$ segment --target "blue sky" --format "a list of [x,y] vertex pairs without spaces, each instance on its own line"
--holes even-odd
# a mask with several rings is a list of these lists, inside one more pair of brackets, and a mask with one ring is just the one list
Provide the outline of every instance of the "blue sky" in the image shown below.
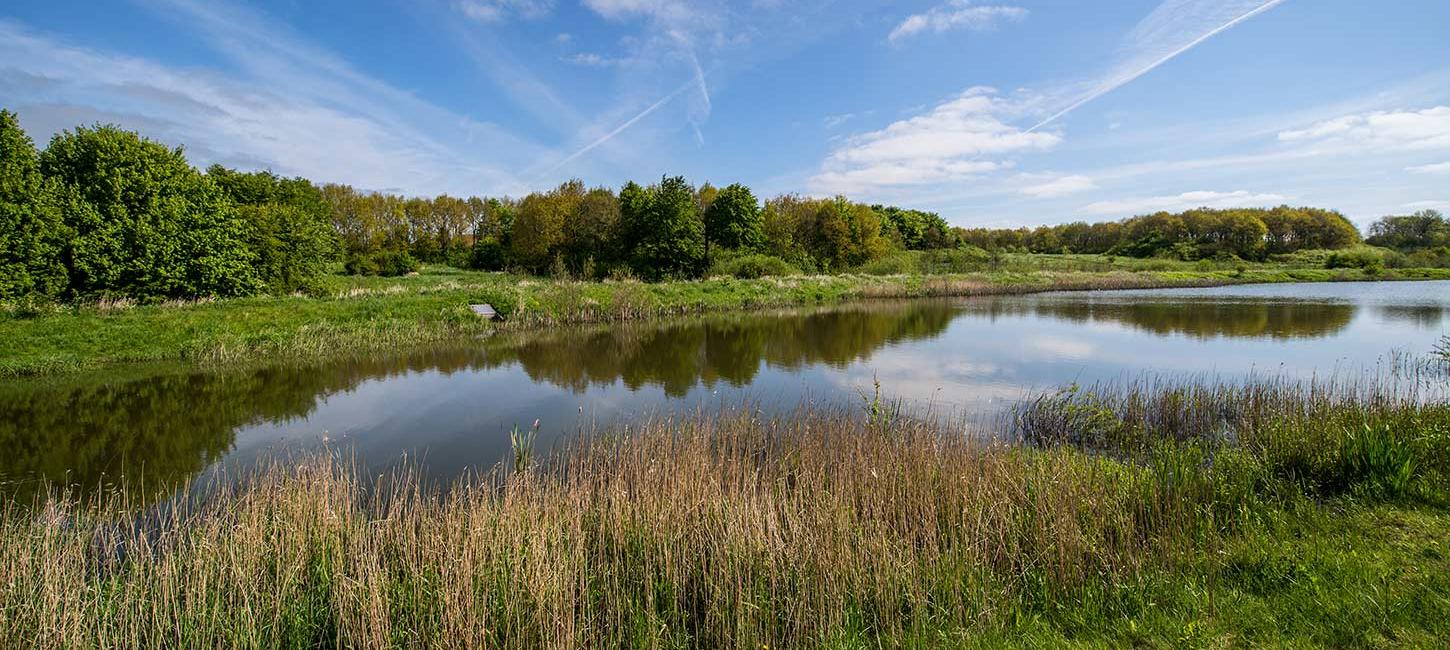
[[79,123],[114,122],[186,149],[194,165],[220,163],[409,194],[518,195],[575,177],[600,186],[681,173],[694,182],[745,182],[763,196],[792,191],[937,210],[955,225],[1016,225],[1119,218],[1159,209],[1289,203],[1338,208],[1362,224],[1384,214],[1450,208],[1450,5],[1443,0],[902,0],[898,1],[748,0],[145,0],[125,1],[11,0],[0,8],[0,104],[18,113],[38,142]]

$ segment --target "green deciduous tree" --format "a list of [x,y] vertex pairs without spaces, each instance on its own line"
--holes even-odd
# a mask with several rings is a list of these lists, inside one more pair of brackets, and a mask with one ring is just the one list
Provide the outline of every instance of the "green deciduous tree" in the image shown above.
[[759,203],[748,187],[737,183],[728,186],[716,193],[704,212],[705,232],[707,240],[710,244],[728,249],[758,250],[764,243],[763,220]]
[[66,247],[71,235],[62,218],[62,197],[57,186],[43,177],[40,170],[39,157],[32,140],[23,132],[14,113],[0,109],[0,300],[22,298],[49,300],[61,297],[69,286],[65,260]]
[[332,226],[329,205],[322,191],[303,178],[282,178],[270,172],[240,172],[214,165],[207,170],[207,175],[236,206],[246,227],[245,240],[256,257],[256,271],[270,292],[283,293],[305,288],[326,271],[327,264],[337,258],[339,248],[338,237]]
[[631,266],[638,275],[649,279],[697,277],[704,271],[703,224],[693,188],[681,177],[664,177],[660,184],[646,189],[629,182],[620,192],[621,216],[631,257]]
[[227,197],[207,178],[189,165],[180,149],[173,149],[112,126],[81,127],[56,136],[40,157],[42,173],[60,183],[70,196],[64,219],[75,234],[70,249],[70,288],[79,295],[116,294],[145,298],[249,295],[264,286],[255,269],[256,255],[246,246],[245,225]]

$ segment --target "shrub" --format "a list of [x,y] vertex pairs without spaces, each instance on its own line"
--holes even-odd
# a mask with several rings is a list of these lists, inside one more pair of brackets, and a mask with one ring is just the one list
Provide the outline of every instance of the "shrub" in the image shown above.
[[903,251],[867,263],[858,268],[857,272],[869,275],[897,275],[918,273],[919,253],[911,251]]
[[1367,248],[1357,248],[1348,250],[1333,252],[1326,257],[1325,268],[1331,269],[1348,268],[1358,268],[1370,273],[1376,273],[1383,270],[1385,266],[1385,257],[1377,251]]
[[378,252],[355,254],[349,256],[345,264],[345,271],[352,275],[368,275],[388,277],[401,276],[416,271],[420,268],[418,261],[405,251],[380,251]]
[[973,246],[964,246],[957,249],[944,249],[924,251],[918,260],[918,271],[924,274],[942,274],[975,272],[985,270],[995,265],[994,256],[983,249]]
[[749,254],[721,259],[716,261],[712,268],[711,275],[727,275],[742,279],[753,279],[770,276],[783,276],[801,273],[799,270],[780,258],[763,254]]
[[503,270],[507,264],[507,251],[504,245],[495,237],[482,237],[475,242],[472,248],[468,267],[479,270],[496,271]]

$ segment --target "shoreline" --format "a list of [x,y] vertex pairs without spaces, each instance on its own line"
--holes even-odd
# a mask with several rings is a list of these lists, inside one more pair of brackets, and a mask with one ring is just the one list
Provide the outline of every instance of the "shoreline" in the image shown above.
[[[1373,276],[1358,270],[1294,269],[1256,269],[1200,271],[1028,271],[942,275],[865,276],[861,275],[768,277],[754,280],[720,279],[649,284],[633,282],[572,282],[435,268],[420,276],[400,278],[333,278],[341,285],[320,298],[299,295],[142,306],[67,306],[37,317],[0,315],[0,378],[42,377],[87,372],[146,362],[178,363],[202,368],[268,359],[304,360],[385,350],[416,349],[431,344],[477,340],[499,333],[549,329],[566,325],[638,322],[723,312],[757,312],[772,309],[839,305],[883,299],[959,298],[1069,291],[1180,288],[1318,282],[1448,280],[1450,269],[1398,269]],[[490,323],[469,312],[468,305],[485,302],[498,308],[504,320]]]

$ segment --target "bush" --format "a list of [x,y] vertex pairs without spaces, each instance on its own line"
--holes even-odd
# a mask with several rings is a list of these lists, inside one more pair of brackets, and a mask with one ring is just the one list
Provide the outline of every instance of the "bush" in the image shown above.
[[1431,248],[1416,251],[1403,256],[1405,260],[1405,266],[1419,268],[1450,268],[1450,247],[1442,246],[1441,247]]
[[376,252],[350,255],[345,264],[345,271],[351,275],[367,275],[389,277],[402,276],[418,270],[420,265],[407,251],[380,251]]
[[507,266],[507,251],[504,245],[495,237],[484,237],[477,240],[472,248],[468,266],[473,269],[491,271],[501,271]]
[[857,268],[857,272],[869,275],[892,275],[913,274],[918,272],[918,263],[919,253],[912,251],[902,251],[870,262]]
[[712,267],[711,275],[727,275],[742,279],[753,279],[770,276],[781,276],[799,274],[799,270],[784,260],[770,255],[760,254],[748,254],[716,260]]
[[957,249],[946,249],[923,251],[917,264],[919,272],[925,274],[943,274],[976,272],[986,270],[994,266],[996,262],[993,255],[985,250],[974,246],[964,246]]
[[1357,248],[1343,251],[1337,251],[1328,255],[1325,262],[1325,268],[1331,269],[1350,268],[1358,268],[1370,273],[1376,273],[1385,269],[1385,260],[1384,255],[1374,249],[1366,248]]

